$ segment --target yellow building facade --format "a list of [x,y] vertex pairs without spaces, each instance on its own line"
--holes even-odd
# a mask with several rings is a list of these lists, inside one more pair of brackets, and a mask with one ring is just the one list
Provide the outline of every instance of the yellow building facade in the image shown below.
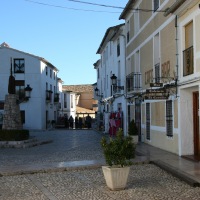
[[130,118],[134,118],[140,128],[140,141],[144,142],[179,155],[200,155],[199,128],[199,109],[198,111],[199,100],[198,96],[200,79],[200,25],[200,11],[199,7],[200,1],[168,0],[130,0],[121,14],[120,19],[125,19],[127,44],[126,45],[126,82],[127,96],[133,103],[128,105],[130,114]]

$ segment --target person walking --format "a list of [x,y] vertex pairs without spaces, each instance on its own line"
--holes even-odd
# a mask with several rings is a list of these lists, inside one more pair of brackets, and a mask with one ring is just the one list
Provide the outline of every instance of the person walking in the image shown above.
[[70,128],[74,129],[73,128],[74,118],[73,119],[72,114],[69,119]]

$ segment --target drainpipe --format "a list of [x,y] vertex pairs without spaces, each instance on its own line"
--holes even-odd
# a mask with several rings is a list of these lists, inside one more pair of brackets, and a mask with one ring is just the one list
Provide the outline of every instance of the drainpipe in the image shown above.
[[176,42],[176,72],[175,77],[176,91],[176,99],[177,97],[177,91],[178,93],[177,89],[177,85],[179,72],[179,57],[178,44],[179,46],[178,39],[178,23],[177,25],[178,21],[178,17],[176,14],[175,21],[176,37],[176,40],[175,38]]

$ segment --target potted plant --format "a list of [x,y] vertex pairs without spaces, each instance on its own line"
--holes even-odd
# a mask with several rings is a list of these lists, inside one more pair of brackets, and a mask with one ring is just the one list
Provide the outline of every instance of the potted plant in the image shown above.
[[128,131],[128,135],[132,137],[135,144],[139,143],[138,142],[138,129],[134,120],[133,118],[129,124]]
[[102,138],[101,143],[101,144],[105,158],[106,164],[109,166],[102,166],[103,173],[106,181],[107,186],[112,190],[120,190],[125,188],[126,186],[129,173],[130,169],[130,165],[132,165],[132,161],[131,161],[135,156],[135,145],[132,141],[132,138],[129,136],[125,137],[124,138],[122,129],[119,129],[116,134],[116,138],[111,138],[108,140],[104,137]]

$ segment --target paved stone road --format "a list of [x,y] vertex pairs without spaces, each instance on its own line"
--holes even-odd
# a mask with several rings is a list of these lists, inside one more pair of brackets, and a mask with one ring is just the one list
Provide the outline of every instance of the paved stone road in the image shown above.
[[[126,190],[120,191],[111,191],[106,187],[104,178],[100,168],[90,169],[72,170],[60,172],[54,172],[30,174],[11,176],[4,176],[0,177],[0,200],[71,200],[91,200],[99,199],[106,200],[127,200],[131,199],[146,200],[164,199],[181,200],[191,199],[195,200],[200,199],[200,188],[194,188],[167,173],[156,166],[151,164],[144,164],[140,165],[132,165]],[[47,144],[26,149],[0,149],[0,166],[10,165],[11,166],[21,165],[24,163],[33,164],[57,162],[62,162],[74,160],[88,160],[101,159],[103,158],[101,149],[99,143],[101,136],[100,134],[93,131],[65,131],[54,131],[34,133],[38,138],[47,137],[53,139],[53,143]]]

